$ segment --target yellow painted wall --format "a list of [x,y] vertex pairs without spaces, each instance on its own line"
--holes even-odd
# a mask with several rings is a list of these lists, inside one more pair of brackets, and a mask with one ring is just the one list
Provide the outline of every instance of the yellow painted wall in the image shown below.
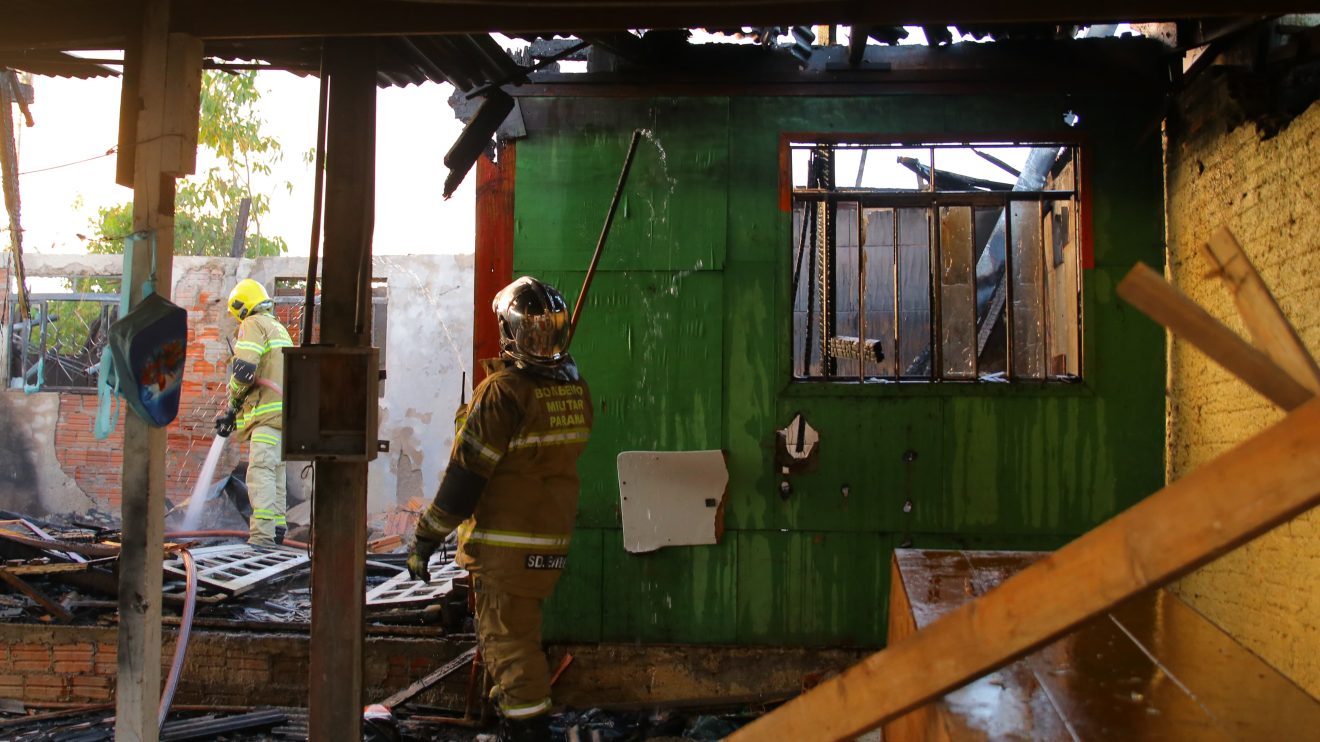
[[[1224,223],[1231,227],[1313,355],[1320,354],[1320,101],[1271,139],[1263,140],[1251,123],[1225,131],[1224,116],[1215,116],[1199,130],[1171,138],[1168,154],[1168,266],[1173,282],[1220,320],[1246,335],[1230,296],[1218,279],[1207,278],[1208,265],[1197,250],[1215,228]],[[1175,590],[1193,606],[1308,691],[1320,697],[1320,512],[1317,508],[1183,579]],[[1282,417],[1278,410],[1188,344],[1174,340],[1169,352],[1169,392],[1166,460],[1169,480],[1175,480]]]

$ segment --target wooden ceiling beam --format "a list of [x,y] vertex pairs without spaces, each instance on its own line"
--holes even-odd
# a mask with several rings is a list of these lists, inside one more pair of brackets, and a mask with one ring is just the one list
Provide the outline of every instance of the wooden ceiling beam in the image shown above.
[[[1159,21],[1250,14],[1276,14],[1305,11],[1314,5],[1303,0],[1262,0],[1263,5],[1251,5],[1241,0],[1106,0],[1089,4],[1053,5],[1024,0],[987,3],[982,0],[948,0],[941,2],[906,0],[884,3],[858,3],[853,0],[733,0],[721,3],[698,3],[691,0],[573,0],[537,2],[526,0],[233,0],[226,2],[189,0],[174,3],[171,30],[207,39],[235,39],[501,32],[507,33],[617,31],[641,28],[726,27],[817,23],[891,25],[1068,22]],[[0,26],[0,48],[49,48],[72,49],[118,48],[124,36],[132,0],[48,0],[11,13]]]

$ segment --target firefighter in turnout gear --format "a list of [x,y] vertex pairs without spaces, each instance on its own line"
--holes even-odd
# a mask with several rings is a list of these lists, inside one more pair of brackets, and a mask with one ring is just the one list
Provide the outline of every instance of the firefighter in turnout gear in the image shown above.
[[490,374],[474,391],[472,401],[457,411],[455,444],[435,499],[419,520],[407,567],[415,579],[430,580],[426,562],[442,540],[457,528],[459,548],[457,561],[474,576],[478,636],[483,660],[496,685],[495,695],[502,718],[502,740],[548,740],[547,713],[551,706],[549,668],[541,644],[542,603],[552,592],[565,566],[580,494],[577,461],[587,444],[592,422],[592,407],[588,388],[567,351],[570,329],[569,310],[558,290],[531,277],[522,277],[499,292],[493,303],[501,333],[501,358],[486,364]]
[[246,483],[252,508],[249,543],[256,545],[281,544],[287,528],[285,466],[281,458],[283,349],[293,345],[287,330],[274,316],[274,305],[261,283],[246,278],[237,284],[229,296],[228,310],[239,322],[228,388],[228,407],[215,421],[218,436],[227,436],[237,431],[239,438],[250,440]]

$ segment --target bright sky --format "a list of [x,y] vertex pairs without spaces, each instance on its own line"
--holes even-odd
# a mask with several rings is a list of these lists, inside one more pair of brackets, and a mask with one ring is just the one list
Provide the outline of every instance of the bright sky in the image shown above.
[[[79,233],[87,234],[96,208],[131,200],[131,190],[114,183],[115,156],[40,172],[32,172],[101,155],[117,142],[119,78],[81,80],[35,77],[34,127],[19,126],[22,216],[25,250],[41,253],[85,252]],[[441,160],[463,127],[446,102],[453,87],[428,83],[419,87],[382,89],[378,94],[375,254],[471,253],[474,241],[474,173],[470,173],[456,194],[447,202],[440,197],[446,171]],[[284,237],[292,254],[308,253],[314,178],[311,167],[302,156],[315,145],[318,81],[281,72],[261,73],[263,130],[280,140],[285,155],[272,177],[254,181],[254,191],[270,194],[273,210],[260,225],[262,234]],[[293,184],[292,194],[283,187],[285,181]]]

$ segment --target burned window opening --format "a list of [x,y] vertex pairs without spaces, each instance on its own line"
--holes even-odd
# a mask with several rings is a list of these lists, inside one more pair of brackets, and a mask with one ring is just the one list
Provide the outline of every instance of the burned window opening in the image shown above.
[[119,317],[120,281],[113,278],[70,278],[65,280],[68,290],[61,293],[29,293],[30,318],[24,322],[20,317],[16,297],[11,300],[7,317],[11,318],[7,359],[9,388],[36,391],[91,393],[97,389],[99,364],[111,324]]
[[1081,375],[1080,233],[1077,146],[1059,143],[889,144],[831,141],[790,144],[792,179],[791,285],[793,294],[792,373],[796,380],[945,382],[1078,381]]

